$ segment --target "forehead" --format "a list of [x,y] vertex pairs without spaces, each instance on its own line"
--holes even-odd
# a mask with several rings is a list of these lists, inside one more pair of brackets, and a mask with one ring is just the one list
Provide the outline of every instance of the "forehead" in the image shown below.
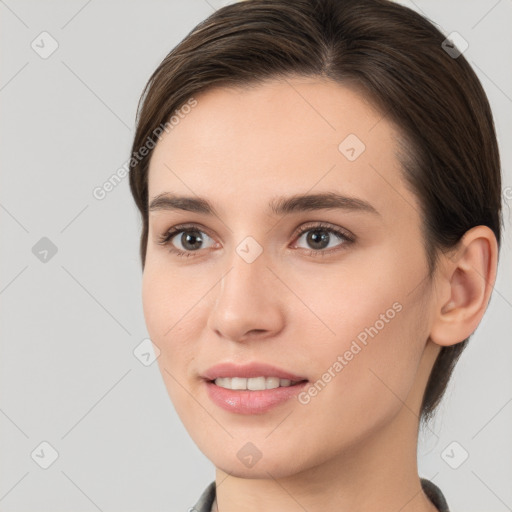
[[402,182],[400,165],[396,155],[398,130],[356,90],[331,81],[303,77],[273,80],[255,86],[239,88],[214,88],[195,96],[197,103],[169,132],[164,134],[152,154],[149,170],[149,199],[164,192],[206,196],[219,205],[225,203],[245,210],[266,205],[268,196],[301,192],[334,190],[341,193],[364,197],[378,208],[396,203],[397,195],[410,195]]

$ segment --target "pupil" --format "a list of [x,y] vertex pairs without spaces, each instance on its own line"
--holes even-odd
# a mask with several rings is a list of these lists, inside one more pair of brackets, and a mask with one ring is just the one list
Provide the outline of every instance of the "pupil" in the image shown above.
[[319,230],[311,231],[307,238],[308,238],[308,243],[310,243],[314,248],[319,249],[324,248],[328,246],[329,239],[329,235],[325,231]]
[[[200,233],[197,231],[190,231],[192,232],[183,233],[182,236],[182,244],[186,249],[190,249],[193,250],[198,249],[198,247],[194,247],[194,242],[195,244],[199,244],[203,241],[200,235],[192,234],[190,233]],[[188,244],[192,245],[192,247],[187,247],[187,243]]]

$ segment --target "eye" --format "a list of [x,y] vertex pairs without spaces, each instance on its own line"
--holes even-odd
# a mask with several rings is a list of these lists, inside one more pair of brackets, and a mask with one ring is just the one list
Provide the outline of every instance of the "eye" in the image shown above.
[[210,246],[214,244],[213,240],[208,234],[201,230],[196,226],[175,226],[159,237],[158,243],[165,246],[169,245],[169,251],[179,256],[186,256],[184,257],[194,256],[193,253],[205,248],[203,244],[208,241],[213,242]]
[[316,224],[302,227],[297,235],[299,242],[302,237],[305,243],[310,246],[305,248],[309,255],[327,255],[340,249],[340,246],[344,246],[353,242],[355,238],[351,233],[341,228],[335,228],[327,224],[317,223]]

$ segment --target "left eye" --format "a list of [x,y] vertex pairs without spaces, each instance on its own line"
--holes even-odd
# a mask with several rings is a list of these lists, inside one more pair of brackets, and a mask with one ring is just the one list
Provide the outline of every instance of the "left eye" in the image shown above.
[[345,233],[329,227],[316,226],[312,228],[307,228],[300,232],[298,240],[304,238],[309,247],[305,247],[305,249],[312,249],[315,251],[320,251],[348,243],[353,240]]

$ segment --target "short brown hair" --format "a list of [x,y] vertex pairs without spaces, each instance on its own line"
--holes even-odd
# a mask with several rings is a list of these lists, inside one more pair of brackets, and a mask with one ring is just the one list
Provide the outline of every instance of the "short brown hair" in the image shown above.
[[[464,57],[450,55],[442,46],[445,36],[430,22],[413,10],[387,0],[248,0],[223,7],[196,26],[164,59],[149,79],[139,102],[136,131],[132,148],[133,156],[181,106],[194,95],[216,86],[245,86],[280,77],[303,76],[328,78],[341,84],[353,85],[398,127],[406,143],[399,154],[405,180],[419,199],[422,208],[424,241],[431,276],[435,268],[439,252],[455,246],[467,230],[478,225],[486,225],[493,231],[499,244],[501,227],[501,178],[499,153],[491,110],[485,93],[476,75]],[[468,342],[469,338],[452,346],[442,347],[433,367],[421,404],[421,419],[426,422],[430,419],[444,393],[456,362]],[[148,235],[148,172],[151,151],[144,158],[131,159],[130,188],[143,220],[140,247],[141,262],[144,269]]]

